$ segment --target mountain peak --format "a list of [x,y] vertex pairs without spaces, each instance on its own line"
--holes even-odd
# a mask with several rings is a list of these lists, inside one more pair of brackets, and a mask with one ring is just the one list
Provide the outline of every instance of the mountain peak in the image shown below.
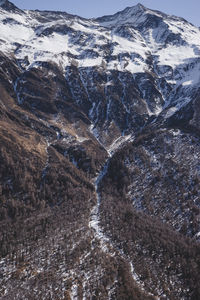
[[22,13],[23,11],[18,8],[11,2],[7,0],[0,0],[0,7],[7,11],[14,12],[18,12]]
[[139,3],[137,5],[129,7],[127,7],[123,10],[118,12],[119,13],[114,14],[116,15],[120,14],[123,15],[128,13],[130,15],[134,15],[138,13],[144,13],[147,9],[146,7]]
[[139,3],[136,5],[131,7],[127,7],[123,10],[118,12],[113,15],[109,15],[101,17],[96,19],[97,22],[101,23],[101,25],[115,25],[117,24],[131,22],[131,23],[135,21],[135,18],[138,19],[138,16],[142,16],[147,10],[148,9],[141,4]]
[[145,10],[146,9],[145,6],[144,6],[140,3],[138,3],[138,4],[132,7],[132,8],[136,8],[141,10]]

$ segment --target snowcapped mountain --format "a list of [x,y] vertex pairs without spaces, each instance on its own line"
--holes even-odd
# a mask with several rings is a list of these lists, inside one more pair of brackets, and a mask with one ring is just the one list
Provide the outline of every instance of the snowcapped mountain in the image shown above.
[[182,299],[187,300],[200,300],[200,250],[199,246],[200,232],[200,146],[199,142],[200,128],[200,29],[183,19],[146,8],[139,4],[112,15],[93,19],[86,19],[63,12],[22,10],[7,0],[0,0],[0,222],[0,298],[5,299],[130,300]]
[[[167,118],[196,98],[199,90],[200,75],[200,30],[183,19],[148,9],[139,4],[133,7],[127,8],[123,11],[111,16],[88,20],[60,12],[20,11],[6,0],[1,6],[0,16],[1,20],[0,30],[1,34],[1,51],[8,56],[13,53],[24,73],[34,68],[40,68],[44,62],[56,63],[69,83],[74,99],[82,108],[97,129],[98,135],[105,140],[98,128],[100,123],[107,131],[111,125],[112,121],[120,128],[120,132],[129,132],[130,127],[135,126],[139,119],[141,124],[146,122],[148,116],[161,114],[163,110]],[[22,81],[16,84],[16,92],[20,93],[24,89]],[[115,108],[122,113],[119,119],[112,114]],[[134,115],[137,122],[132,119]],[[95,83],[98,79],[98,87]]]

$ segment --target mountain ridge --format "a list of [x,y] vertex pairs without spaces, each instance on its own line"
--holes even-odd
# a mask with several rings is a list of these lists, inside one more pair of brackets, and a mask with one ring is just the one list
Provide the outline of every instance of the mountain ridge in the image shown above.
[[[50,59],[64,66],[70,64],[73,59],[75,64],[80,65],[80,67],[84,66],[88,67],[99,66],[107,64],[107,68],[111,69],[116,69],[115,65],[123,71],[127,69],[127,71],[135,73],[140,72],[145,72],[145,68],[150,73],[153,67],[143,62],[148,61],[148,56],[152,58],[157,55],[157,48],[159,49],[160,38],[158,37],[157,41],[154,42],[152,34],[154,33],[149,31],[148,35],[141,34],[141,29],[137,30],[135,28],[131,29],[120,28],[119,23],[114,34],[115,40],[116,41],[112,42],[112,36],[107,39],[104,34],[99,36],[98,29],[96,28],[97,37],[92,36],[92,30],[94,33],[95,24],[91,18],[84,22],[84,19],[80,19],[75,16],[70,16],[76,23],[76,27],[70,29],[70,25],[61,19],[57,24],[58,25],[53,24],[48,28],[44,28],[42,33],[42,28],[34,33],[34,27],[27,30],[28,20],[23,24],[27,23],[26,27],[19,29],[24,30],[23,37],[27,36],[36,36],[30,41],[26,41],[24,47],[19,45],[15,51],[19,59],[23,60],[26,55],[26,43],[29,48],[28,53],[29,60],[33,60],[28,64],[31,65],[35,62],[37,66],[37,60],[43,60]],[[173,29],[167,33],[168,42],[167,42],[169,46],[174,43],[173,41],[180,43],[182,40],[184,52],[187,53],[189,50],[188,57],[194,56],[192,48],[187,46],[188,41],[184,47],[185,39],[180,30],[179,34],[174,32],[177,31],[176,27],[173,27],[167,23],[163,22],[162,24],[163,28],[163,33],[165,36],[169,27]],[[80,56],[78,48],[76,48],[68,54],[64,54],[64,52],[60,52],[64,49],[75,48],[71,36],[81,35],[79,34],[82,29],[86,39],[91,40],[91,42],[96,43],[96,49],[99,50],[95,52],[92,48],[83,45],[85,49]],[[50,48],[50,53],[44,51],[44,50],[46,46],[42,46],[43,42],[39,40],[40,34],[46,34],[46,32],[50,32],[48,34],[50,38],[48,43],[52,40],[53,43],[53,34],[56,34],[57,42],[58,44],[58,38],[60,46],[54,49],[53,44]],[[130,37],[132,41],[136,40],[135,46],[138,48],[139,54],[138,58],[134,58],[135,52],[132,47],[130,43],[128,45],[126,42],[126,50],[121,47],[120,43],[125,43],[124,35],[125,33],[130,40]],[[112,51],[116,53],[113,57],[118,53],[122,52],[124,56],[123,60],[119,61],[119,59],[111,60],[108,65],[108,59],[112,58]],[[109,56],[103,53],[103,48],[104,44],[110,45],[111,49],[106,50],[111,52]],[[64,45],[65,39],[61,38],[62,30],[66,30],[66,39],[68,38],[70,43]],[[150,15],[150,20],[147,19],[147,27],[149,22],[155,22],[155,27],[157,20],[157,16]],[[34,59],[30,57],[30,48],[33,41],[33,45],[32,56],[37,57],[38,55],[38,59]],[[159,69],[160,68],[159,64],[164,64],[165,62],[159,62],[153,61],[154,65],[158,64]],[[160,74],[156,71],[155,76],[163,77],[163,73]],[[174,58],[172,58],[170,63],[171,65],[173,60],[178,55],[174,51]],[[170,59],[170,55],[166,52],[167,55],[166,60]],[[48,18],[52,13],[50,12],[46,13]],[[175,50],[172,47],[168,49],[171,52]],[[198,47],[196,43],[193,47],[196,47],[198,53]],[[174,72],[171,68],[167,73]],[[197,40],[198,43],[198,38],[194,36],[194,41]],[[163,50],[160,55],[165,55]],[[42,50],[44,53],[44,59],[42,56]],[[124,12],[118,12],[117,15],[123,13]],[[59,59],[55,60],[56,55]],[[38,20],[34,26],[37,26]],[[81,25],[78,20],[83,23]],[[152,28],[152,30],[156,30],[156,28]],[[196,31],[196,35],[200,35]],[[37,44],[41,42],[41,46]],[[130,54],[133,58],[129,58]],[[90,31],[87,29],[91,27]],[[164,95],[164,91],[162,91],[163,96]],[[135,11],[132,7],[131,10]],[[129,10],[128,7],[125,11]],[[102,42],[98,39],[101,38]],[[140,48],[137,47],[141,44]],[[44,15],[42,18],[46,18]],[[159,34],[155,31],[155,34]],[[120,36],[121,40],[118,38]],[[105,41],[103,44],[103,39]],[[185,59],[183,55],[183,60]],[[172,64],[172,69],[174,67]],[[68,30],[69,36],[67,33]],[[163,46],[166,48],[166,45]],[[49,58],[46,56],[49,55]],[[44,12],[41,14],[45,14]],[[190,26],[188,22],[188,26]],[[166,68],[170,68],[170,66]],[[117,47],[113,46],[116,45]]]

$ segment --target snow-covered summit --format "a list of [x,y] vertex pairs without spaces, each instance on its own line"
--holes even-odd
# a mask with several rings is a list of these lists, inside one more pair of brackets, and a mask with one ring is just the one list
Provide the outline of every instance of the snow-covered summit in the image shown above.
[[[158,11],[151,10],[140,4],[125,9],[113,15],[95,19],[86,19],[60,12],[19,10],[10,2],[1,0],[0,17],[0,50],[9,55],[13,52],[24,68],[37,67],[42,62],[52,61],[63,69],[63,74],[71,65],[81,68],[97,68],[109,72],[116,72],[129,73],[132,77],[137,79],[141,97],[148,103],[148,111],[149,115],[161,113],[163,107],[175,105],[174,111],[192,99],[193,93],[197,91],[200,81],[200,29],[181,18],[170,16]],[[149,84],[147,78],[151,73],[156,91],[154,109],[149,105],[151,96],[145,89]],[[105,89],[113,83],[109,80],[105,84]]]
[[0,0],[0,9],[2,9],[10,12],[17,13],[21,13],[24,12],[17,7],[11,2],[7,0]]
[[134,23],[135,20],[144,13],[146,9],[143,5],[139,4],[136,4],[138,5],[132,7],[128,7],[123,10],[118,12],[113,15],[104,16],[96,19],[96,21],[100,23],[103,26],[113,26],[117,24],[130,23]]
[[143,23],[148,19],[146,18],[150,18],[154,17],[154,19],[163,18],[172,18],[172,16],[170,16],[161,12],[147,8],[141,4],[140,3],[134,6],[125,8],[124,10],[120,11],[113,15],[104,16],[96,19],[97,22],[103,26],[110,27],[118,25],[127,24],[131,24],[136,27]]

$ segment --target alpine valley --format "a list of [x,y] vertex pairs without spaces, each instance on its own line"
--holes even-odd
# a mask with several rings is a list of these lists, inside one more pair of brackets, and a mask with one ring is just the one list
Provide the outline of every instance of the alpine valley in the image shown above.
[[0,0],[0,300],[49,299],[82,300],[200,300],[200,49],[200,29],[183,19],[146,8],[139,4],[112,15],[94,19],[86,19],[63,12],[22,10],[7,0]]

